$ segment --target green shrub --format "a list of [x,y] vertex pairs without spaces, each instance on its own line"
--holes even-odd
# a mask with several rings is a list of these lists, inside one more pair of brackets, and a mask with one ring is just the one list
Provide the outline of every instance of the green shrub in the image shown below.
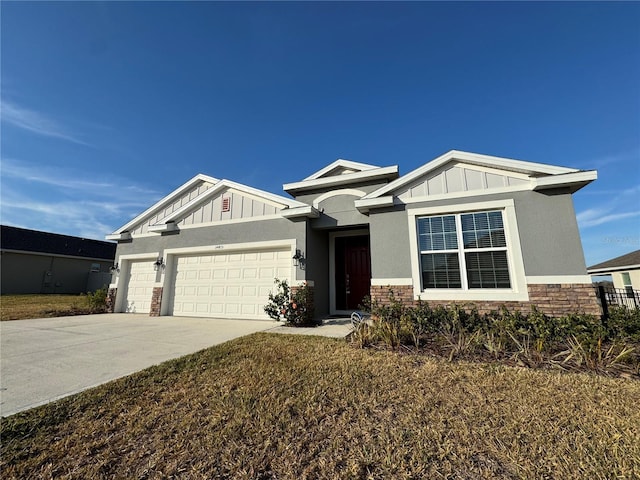
[[314,324],[313,319],[313,309],[310,301],[311,291],[309,286],[305,283],[294,291],[289,286],[286,280],[280,280],[276,278],[274,282],[277,288],[276,293],[269,292],[269,302],[264,308],[265,313],[274,320],[279,321],[285,321],[287,325],[294,326],[309,326]]
[[86,296],[86,303],[89,309],[93,313],[100,313],[105,312],[107,308],[106,303],[107,294],[108,290],[107,285],[102,287],[94,292],[88,292]]
[[609,322],[605,325],[599,317],[582,314],[572,314],[559,317],[549,317],[533,306],[530,313],[526,314],[505,308],[485,314],[480,314],[473,304],[430,307],[425,301],[407,306],[390,291],[384,305],[374,301],[369,304],[373,322],[359,326],[353,337],[362,347],[378,344],[394,349],[404,345],[419,348],[434,346],[440,354],[446,351],[449,359],[464,355],[474,355],[488,352],[496,358],[513,361],[526,366],[554,365],[563,368],[587,369],[604,374],[610,369],[640,373],[640,311],[623,308],[612,310]]
[[640,308],[631,309],[625,306],[609,307],[609,317],[607,320],[607,328],[609,336],[614,339],[624,341],[628,341],[636,343],[640,343]]

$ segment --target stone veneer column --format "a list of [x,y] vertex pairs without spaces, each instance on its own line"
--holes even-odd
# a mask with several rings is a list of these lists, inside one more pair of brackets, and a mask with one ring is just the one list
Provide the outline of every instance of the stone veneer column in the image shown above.
[[160,316],[161,301],[162,299],[163,287],[153,287],[152,298],[150,310],[150,316]]
[[106,307],[106,312],[109,313],[114,313],[115,305],[115,301],[117,292],[117,288],[109,288],[105,301]]
[[[529,300],[525,302],[515,301],[444,301],[430,300],[425,302],[432,306],[442,305],[449,306],[456,304],[468,307],[475,306],[480,313],[487,313],[493,310],[498,310],[504,306],[509,310],[527,313],[531,311],[532,306],[536,306],[539,311],[551,317],[557,317],[570,314],[588,314],[596,316],[602,316],[602,310],[593,284],[528,284]],[[417,303],[413,298],[413,287],[405,285],[389,285],[387,286],[371,286],[370,295],[372,300],[381,305],[389,305],[389,292],[393,291],[394,297],[406,305],[413,305]]]

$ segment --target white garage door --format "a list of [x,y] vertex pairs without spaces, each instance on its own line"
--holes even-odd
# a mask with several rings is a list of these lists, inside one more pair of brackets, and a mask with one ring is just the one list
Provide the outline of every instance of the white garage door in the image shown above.
[[131,261],[130,266],[129,273],[123,307],[124,311],[132,313],[149,313],[150,311],[153,289],[156,278],[152,260],[147,260],[143,261]]
[[172,314],[178,316],[196,316],[241,319],[268,319],[263,309],[268,300],[268,295],[274,286],[274,278],[290,280],[292,264],[291,251],[287,249],[258,250],[227,253],[216,253],[194,256],[181,256],[176,258],[174,276],[174,288]]

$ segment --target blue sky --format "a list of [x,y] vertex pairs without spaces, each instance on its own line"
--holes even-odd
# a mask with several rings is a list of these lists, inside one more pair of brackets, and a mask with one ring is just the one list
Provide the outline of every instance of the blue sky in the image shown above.
[[1,220],[3,224],[100,239],[200,172],[282,194],[282,183],[297,181],[339,158],[384,166],[397,164],[403,174],[452,149],[599,171],[599,179],[573,196],[588,265],[640,248],[640,3],[343,3],[1,2]]

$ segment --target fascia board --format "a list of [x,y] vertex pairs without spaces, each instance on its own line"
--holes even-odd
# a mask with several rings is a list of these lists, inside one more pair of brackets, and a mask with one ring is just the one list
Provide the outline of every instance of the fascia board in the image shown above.
[[454,150],[452,150],[414,170],[392,182],[368,194],[364,199],[377,198],[410,183],[420,177],[439,168],[449,162],[454,161],[465,162],[495,169],[496,168],[508,171],[527,172],[550,175],[564,174],[577,172],[577,170],[568,168],[510,159],[477,154]]
[[166,223],[148,226],[147,230],[152,233],[159,233],[173,231],[177,230],[177,225],[173,222],[170,222]]
[[471,162],[476,162],[490,167],[495,166],[502,167],[508,170],[513,169],[522,171],[527,173],[553,175],[576,172],[579,170],[566,167],[552,165],[507,158],[503,157],[498,157],[461,151],[453,150],[449,154],[453,158]]
[[530,179],[532,180],[534,191],[565,186],[577,186],[577,190],[597,179],[597,171],[593,170],[581,171],[573,173],[568,173]]
[[106,235],[104,239],[114,241],[122,240],[126,240],[131,239],[131,233],[127,231],[128,232],[117,233]]
[[362,213],[368,212],[371,208],[378,208],[389,207],[394,205],[394,197],[391,195],[388,196],[369,199],[361,199],[355,200],[355,207]]
[[283,185],[283,189],[289,193],[329,186],[335,186],[364,181],[371,180],[378,178],[397,175],[398,169],[397,165],[388,167],[382,167],[364,171],[332,177],[321,178],[317,179],[291,183]]
[[122,233],[127,230],[128,230],[144,218],[165,205],[170,203],[187,190],[200,181],[206,182],[214,184],[218,183],[221,180],[202,174],[198,174],[190,180],[157,202],[123,226],[114,232],[114,235]]
[[351,160],[338,159],[320,170],[302,180],[305,181],[312,180],[320,178],[323,175],[338,167],[350,168],[355,169],[362,171],[375,169],[379,167],[372,165],[350,161]]
[[617,266],[605,268],[591,269],[587,269],[587,273],[591,275],[604,274],[613,272],[617,272],[633,270],[640,270],[640,264],[635,265],[621,266]]
[[282,217],[289,219],[303,217],[314,218],[318,218],[320,214],[318,210],[313,207],[308,205],[304,205],[304,206],[286,209],[281,211]]

